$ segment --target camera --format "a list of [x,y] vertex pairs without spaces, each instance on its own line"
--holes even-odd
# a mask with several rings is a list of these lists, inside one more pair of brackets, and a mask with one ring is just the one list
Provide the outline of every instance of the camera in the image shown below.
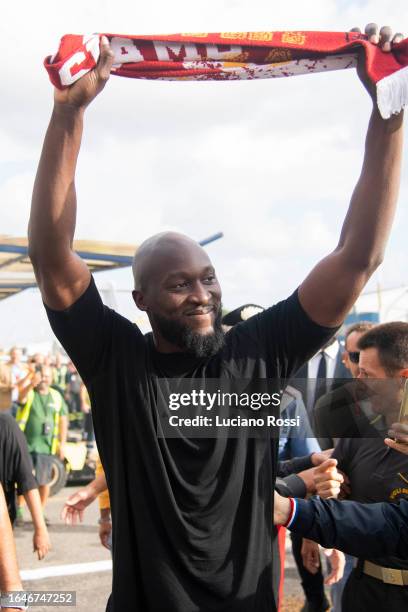
[[42,432],[43,435],[49,435],[52,431],[52,425],[49,423],[43,423]]

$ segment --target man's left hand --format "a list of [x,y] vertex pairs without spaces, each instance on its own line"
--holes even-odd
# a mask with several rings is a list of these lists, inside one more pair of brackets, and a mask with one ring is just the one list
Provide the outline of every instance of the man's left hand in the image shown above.
[[[365,29],[365,33],[371,43],[379,46],[383,52],[388,53],[392,50],[393,45],[403,40],[403,34],[399,33],[393,34],[392,29],[388,26],[379,27],[376,23],[371,23],[366,25]],[[361,81],[373,100],[374,102],[376,99],[376,87],[368,77],[366,69],[364,51],[361,49],[359,56],[357,68],[358,75]],[[353,32],[360,32],[360,28],[356,27],[351,30]]]
[[44,530],[41,529],[34,532],[33,541],[33,551],[37,553],[38,559],[41,560],[47,555],[51,547],[48,531],[46,529]]
[[319,545],[315,542],[311,540],[304,538],[302,542],[301,553],[303,564],[304,566],[310,573],[315,574],[317,573],[320,566],[320,560]]
[[333,448],[322,451],[312,453],[311,457],[311,461],[313,466],[318,466],[331,457],[334,450],[334,448]]
[[345,555],[341,551],[334,549],[323,549],[323,553],[327,556],[330,562],[331,572],[324,581],[324,585],[331,585],[337,582],[342,579],[344,573],[345,563]]

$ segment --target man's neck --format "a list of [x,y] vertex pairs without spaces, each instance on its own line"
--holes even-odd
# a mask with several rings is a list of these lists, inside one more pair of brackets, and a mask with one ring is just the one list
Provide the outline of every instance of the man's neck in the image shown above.
[[182,348],[170,342],[165,339],[159,334],[153,330],[153,341],[156,351],[164,354],[181,353],[186,352]]

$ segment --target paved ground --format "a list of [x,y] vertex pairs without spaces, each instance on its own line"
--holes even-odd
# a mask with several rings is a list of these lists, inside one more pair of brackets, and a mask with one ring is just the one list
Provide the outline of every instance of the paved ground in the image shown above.
[[[15,534],[19,564],[24,579],[27,570],[40,570],[54,572],[55,567],[92,562],[110,562],[110,553],[100,545],[97,533],[98,506],[94,504],[87,509],[83,523],[77,526],[68,527],[63,524],[59,517],[65,499],[78,488],[67,487],[54,497],[50,498],[46,513],[52,523],[49,529],[52,542],[52,549],[44,561],[38,561],[36,557],[32,552],[32,532],[31,525],[28,521],[29,514],[26,510],[26,527],[15,529]],[[82,567],[72,568],[76,573],[72,575],[45,577],[38,580],[24,580],[24,588],[33,591],[76,591],[76,607],[65,607],[61,606],[49,607],[42,606],[33,608],[34,612],[68,611],[73,610],[77,612],[95,612],[104,611],[111,587],[111,574],[110,570],[88,573],[79,573]]]
[[[53,607],[38,606],[32,608],[34,612],[68,612],[73,609],[77,612],[104,612],[111,585],[111,571],[103,568],[109,567],[110,553],[100,545],[97,530],[98,509],[96,503],[87,509],[83,524],[73,527],[65,526],[60,520],[59,515],[66,498],[78,488],[69,486],[50,499],[46,514],[52,522],[50,529],[53,548],[45,560],[39,562],[32,552],[32,531],[27,512],[25,527],[15,529],[16,542],[20,567],[22,571],[24,586],[27,590],[38,591],[76,591],[76,607],[57,606]],[[299,612],[303,599],[293,560],[289,554],[287,559],[285,585],[285,600],[282,612]],[[54,575],[28,580],[27,576],[32,577],[32,570],[55,574],[59,571],[66,573],[67,569],[73,572],[72,575]],[[96,563],[96,571],[83,573],[84,563]]]

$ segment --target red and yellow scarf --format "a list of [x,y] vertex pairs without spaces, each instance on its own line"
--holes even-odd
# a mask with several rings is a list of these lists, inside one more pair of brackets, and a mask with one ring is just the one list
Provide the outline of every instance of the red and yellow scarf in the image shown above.
[[[236,32],[133,36],[129,35],[105,34],[108,38],[115,55],[115,60],[112,73],[121,76],[143,79],[186,80],[229,80],[283,77],[355,67],[358,54],[363,47],[368,76],[376,86],[378,107],[384,119],[400,111],[408,102],[408,38],[394,45],[392,52],[386,53],[368,41],[364,34],[353,32],[276,31],[278,32]],[[44,63],[52,83],[59,89],[69,86],[95,67],[99,57],[99,44],[101,33],[87,36],[77,35],[66,35],[61,39],[58,51],[54,56],[47,57]]]

